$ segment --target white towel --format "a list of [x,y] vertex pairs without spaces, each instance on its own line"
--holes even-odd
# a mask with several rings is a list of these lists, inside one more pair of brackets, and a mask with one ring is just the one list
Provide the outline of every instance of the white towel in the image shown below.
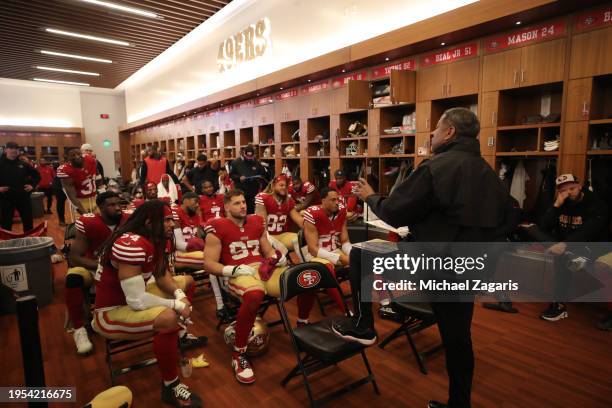
[[523,208],[523,204],[526,198],[526,183],[530,180],[529,176],[526,171],[522,160],[518,162],[515,168],[511,184],[510,191],[511,196],[517,200],[519,204],[520,208]]

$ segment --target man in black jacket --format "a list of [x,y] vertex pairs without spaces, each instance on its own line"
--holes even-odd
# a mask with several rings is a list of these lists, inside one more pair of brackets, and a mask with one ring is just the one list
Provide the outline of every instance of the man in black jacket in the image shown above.
[[12,227],[14,209],[18,211],[22,221],[24,232],[31,230],[33,227],[33,219],[30,195],[32,190],[35,189],[40,180],[40,176],[37,170],[28,164],[18,159],[19,153],[19,147],[17,143],[13,142],[8,142],[5,146],[5,152],[0,159],[0,225],[3,229],[11,231]]
[[260,190],[262,183],[267,183],[266,172],[262,165],[255,157],[255,151],[253,145],[249,145],[244,148],[243,155],[232,162],[230,176],[234,183],[235,188],[242,190],[245,194],[248,215],[255,213],[255,197]]
[[[385,199],[375,193],[365,180],[360,179],[357,196],[366,202],[379,218],[394,227],[408,226],[416,242],[482,242],[499,240],[499,231],[507,229],[505,225],[513,218],[513,206],[509,204],[510,196],[494,172],[480,155],[478,136],[480,125],[475,114],[464,108],[453,108],[446,111],[439,120],[432,141],[433,158],[423,163]],[[454,407],[469,407],[474,364],[474,359],[470,332],[474,303],[469,302],[435,302],[432,306],[446,352],[446,364],[449,377],[449,394],[448,405],[435,401],[430,401],[429,408]],[[334,324],[333,329],[340,337],[365,344],[373,344],[376,340],[371,303],[361,301],[361,268],[352,266],[360,264],[361,251],[354,247],[350,254],[351,274],[351,288],[355,307],[357,312],[354,318],[344,324]]]

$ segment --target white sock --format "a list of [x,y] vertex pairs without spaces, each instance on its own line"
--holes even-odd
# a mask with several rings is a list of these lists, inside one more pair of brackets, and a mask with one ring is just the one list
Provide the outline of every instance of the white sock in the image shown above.
[[309,320],[307,319],[302,319],[298,318],[297,321],[298,323],[307,324],[308,324]]
[[380,302],[380,303],[382,306],[386,306],[390,304],[390,299],[382,299]]
[[221,291],[219,284],[218,277],[214,275],[210,274],[210,281],[213,292],[215,297],[215,301],[217,306],[217,310],[218,310],[222,309],[224,305],[223,302]]
[[178,380],[178,375],[176,378],[170,381],[164,381],[164,385],[167,386],[168,386]]

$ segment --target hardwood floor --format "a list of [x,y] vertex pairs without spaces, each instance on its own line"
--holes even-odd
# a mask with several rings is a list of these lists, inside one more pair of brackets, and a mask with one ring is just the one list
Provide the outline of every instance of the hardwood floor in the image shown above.
[[[594,326],[606,311],[604,305],[569,305],[570,318],[554,323],[545,322],[537,318],[544,304],[518,304],[519,314],[512,315],[486,310],[477,304],[472,329],[476,360],[476,366],[473,390],[473,406],[514,408],[537,407],[610,407],[612,394],[612,333],[599,331]],[[202,396],[207,407],[286,407],[307,406],[308,400],[301,379],[295,378],[285,389],[278,383],[296,362],[290,341],[280,326],[273,328],[269,350],[266,355],[252,360],[257,376],[257,382],[250,386],[239,385],[233,377],[229,362],[229,351],[220,332],[215,332],[214,304],[210,295],[195,299],[193,333],[209,336],[209,346],[190,354],[195,355],[203,352],[212,365],[208,368],[194,369],[192,376],[184,381]],[[429,399],[446,400],[447,384],[443,353],[438,353],[427,361],[429,375],[421,375],[405,338],[399,338],[385,348],[371,347],[367,353],[382,394],[378,397],[368,384],[328,405],[332,407],[425,407]],[[64,332],[63,284],[66,267],[64,263],[53,265],[56,292],[53,303],[39,310],[41,337],[47,386],[76,386],[78,403],[82,405],[111,384],[104,356],[104,340],[98,336],[91,336],[95,349],[94,354],[87,357],[77,357],[71,335]],[[0,360],[4,368],[0,377],[0,386],[23,385],[23,373],[16,320],[14,316],[0,316]],[[136,407],[159,407],[160,378],[157,367],[153,366],[120,377],[119,382],[133,390]],[[360,359],[355,358],[316,375],[312,383],[315,393],[327,392],[336,386],[361,377],[366,372]],[[424,348],[436,344],[440,339],[435,326],[415,336],[417,347]],[[63,233],[53,215],[48,217],[50,232],[59,246],[63,240]],[[376,328],[383,339],[397,327],[395,323],[379,320]],[[271,309],[266,315],[266,320],[277,319],[277,312]],[[137,359],[149,351],[128,356]],[[314,321],[320,315],[315,309],[311,317]],[[295,304],[290,310],[295,318]],[[49,404],[60,407],[66,404]],[[331,305],[327,311],[334,313]]]

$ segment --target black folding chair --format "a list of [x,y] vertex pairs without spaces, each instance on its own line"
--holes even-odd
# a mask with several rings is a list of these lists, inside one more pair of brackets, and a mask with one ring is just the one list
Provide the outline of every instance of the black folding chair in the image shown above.
[[106,347],[106,362],[109,370],[111,381],[111,385],[115,386],[117,382],[117,377],[124,374],[156,364],[158,360],[154,357],[150,358],[125,366],[117,368],[112,357],[118,354],[123,354],[131,350],[152,344],[152,337],[134,340],[117,340],[105,339]]
[[[282,274],[280,283],[281,295],[279,302],[282,318],[291,338],[297,361],[296,365],[280,383],[284,388],[292,378],[301,375],[312,407],[321,405],[349,391],[367,383],[371,382],[376,394],[380,394],[379,390],[365,353],[366,346],[356,342],[348,342],[335,335],[331,328],[332,323],[336,321],[350,318],[348,314],[344,316],[329,317],[317,322],[298,327],[292,328],[286,309],[285,303],[298,295],[309,292],[315,293],[321,289],[334,288],[342,290],[325,265],[315,262],[309,262],[296,265],[289,268]],[[315,399],[308,378],[312,374],[323,369],[360,354],[367,370],[368,375],[320,399]],[[346,301],[343,300],[347,311]]]
[[378,346],[382,349],[392,341],[401,336],[405,335],[411,348],[421,372],[426,375],[427,371],[425,364],[425,359],[443,348],[441,343],[425,351],[421,352],[418,350],[413,339],[412,335],[427,328],[436,324],[437,322],[430,303],[412,303],[392,301],[390,305],[400,316],[402,322],[400,327],[382,341]]

